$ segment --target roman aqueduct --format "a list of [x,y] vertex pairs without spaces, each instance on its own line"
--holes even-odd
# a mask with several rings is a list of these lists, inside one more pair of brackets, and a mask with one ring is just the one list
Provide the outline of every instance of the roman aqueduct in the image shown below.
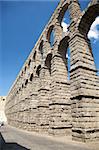
[[[94,62],[94,58],[92,52],[90,41],[87,36],[89,30],[91,25],[97,16],[99,16],[99,0],[91,0],[87,8],[82,12],[78,0],[60,0],[60,1],[57,7],[34,47],[16,79],[8,94],[6,103],[5,112],[7,117],[8,123],[12,126],[26,130],[54,135],[70,135],[75,140],[79,140],[85,142],[90,141],[99,140],[99,77],[96,72],[97,72]],[[64,15],[66,11],[69,11],[70,17],[70,24],[68,28],[68,32],[63,35],[63,30],[61,25]],[[66,55],[68,47],[70,50],[70,79],[68,79],[68,67]],[[50,40],[52,31],[54,34],[54,42],[51,46]]]

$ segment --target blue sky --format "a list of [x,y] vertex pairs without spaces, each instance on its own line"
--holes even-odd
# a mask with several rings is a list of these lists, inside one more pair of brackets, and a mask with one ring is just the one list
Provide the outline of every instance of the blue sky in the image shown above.
[[[55,0],[35,1],[31,0],[33,1],[0,1],[0,95],[7,95],[8,92],[15,79],[29,54],[34,46],[41,33],[48,21],[56,7],[59,1]],[[92,39],[92,43],[96,44],[92,44],[97,62],[96,62],[98,69],[99,67],[99,60],[98,62],[99,54],[99,50],[98,52],[99,45],[99,41],[97,40]],[[89,1],[89,0],[85,2],[80,0],[82,4],[82,9],[86,6]],[[68,23],[68,17],[66,20]]]

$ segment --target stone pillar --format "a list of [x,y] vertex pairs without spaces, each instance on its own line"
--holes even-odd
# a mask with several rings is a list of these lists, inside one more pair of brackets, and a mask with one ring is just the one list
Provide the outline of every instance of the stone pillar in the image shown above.
[[96,74],[96,70],[93,57],[92,52],[90,48],[89,42],[87,38],[83,36],[77,31],[73,33],[75,34],[71,34],[70,42],[69,42],[71,54],[71,66],[70,75],[71,85],[70,90],[71,88],[72,109],[72,131],[73,139],[78,140],[84,141],[85,142],[89,140],[97,140],[95,139],[99,138],[99,110],[99,78]]
[[50,126],[49,133],[55,135],[65,135],[70,134],[71,130],[71,111],[70,104],[71,104],[70,100],[69,83],[68,79],[67,78],[67,73],[66,60],[65,56],[63,56],[58,52],[58,48],[56,45],[56,49],[54,46],[54,52],[51,63],[52,64],[51,69],[51,74],[52,78],[51,85],[51,92],[50,109]]
[[70,0],[69,10],[70,14],[70,17],[71,21],[72,21],[79,17],[81,14],[80,4],[79,4],[78,0]]
[[39,77],[36,76],[35,75],[31,84],[30,99],[30,113],[29,118],[30,116],[29,121],[30,123],[29,128],[30,126],[29,130],[32,131],[36,131],[37,133],[38,129],[38,121],[39,123],[38,114],[39,114],[38,109],[38,104],[40,100],[39,98],[38,100],[39,90],[38,92],[39,88],[40,81]]
[[49,70],[46,66],[43,66],[40,71],[40,85],[38,99],[39,99],[38,103],[38,107],[39,117],[38,115],[39,121],[39,127],[38,127],[40,134],[41,132],[45,133],[48,133],[49,125],[49,116],[50,114],[49,109],[50,93],[50,78],[51,78]]
[[[30,89],[31,83],[28,79],[28,83],[25,85],[24,85],[23,89],[23,93],[21,94],[23,94],[22,98],[23,96],[22,100],[19,105],[21,106],[21,110],[19,114],[20,115],[20,119],[22,124],[21,127],[24,129],[28,130],[29,126],[29,121],[30,107],[30,97],[29,99]],[[25,79],[24,83],[26,81]]]
[[[25,84],[18,93],[18,99],[19,99],[16,103],[16,110],[17,114],[16,112],[17,117],[16,118],[18,121],[18,128],[24,129],[24,125],[25,127],[24,122],[24,114],[25,102],[24,104],[25,100],[26,92],[25,91],[26,89]],[[24,79],[23,82],[21,78],[22,83],[23,83],[24,85],[25,81]],[[18,90],[19,88],[19,87],[23,86],[20,84],[20,86],[18,86]]]
[[71,3],[69,7],[70,13],[71,23],[69,28],[70,34],[70,39],[69,43],[71,55],[71,64],[70,77],[71,83],[70,87],[71,91],[72,109],[72,136],[74,140],[78,140],[86,142],[86,141],[91,140],[97,140],[95,139],[99,138],[99,114],[97,110],[99,110],[99,78],[96,74],[96,70],[93,57],[92,52],[89,41],[85,36],[80,34],[76,26],[77,20],[81,12],[80,9],[79,5],[77,1],[78,0],[71,0]]
[[54,46],[57,42],[58,45],[61,40],[63,36],[63,31],[61,27],[59,22],[56,22],[55,24],[54,31],[55,29],[54,35],[55,39],[54,40]]

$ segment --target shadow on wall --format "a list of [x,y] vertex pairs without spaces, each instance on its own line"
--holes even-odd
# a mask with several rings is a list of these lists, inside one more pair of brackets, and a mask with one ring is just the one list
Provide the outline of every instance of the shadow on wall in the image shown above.
[[29,149],[28,149],[16,143],[6,143],[1,133],[0,134],[0,150],[31,150]]

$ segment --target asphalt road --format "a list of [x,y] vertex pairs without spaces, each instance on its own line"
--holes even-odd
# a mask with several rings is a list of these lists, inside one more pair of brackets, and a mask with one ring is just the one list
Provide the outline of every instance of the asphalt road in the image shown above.
[[60,140],[60,141],[55,138],[42,135],[38,135],[34,133],[24,132],[21,130],[8,126],[5,126],[0,128],[0,150],[93,150],[93,147],[92,149],[86,145],[78,142],[73,142],[70,140],[69,140],[66,142],[62,142],[62,140]]

